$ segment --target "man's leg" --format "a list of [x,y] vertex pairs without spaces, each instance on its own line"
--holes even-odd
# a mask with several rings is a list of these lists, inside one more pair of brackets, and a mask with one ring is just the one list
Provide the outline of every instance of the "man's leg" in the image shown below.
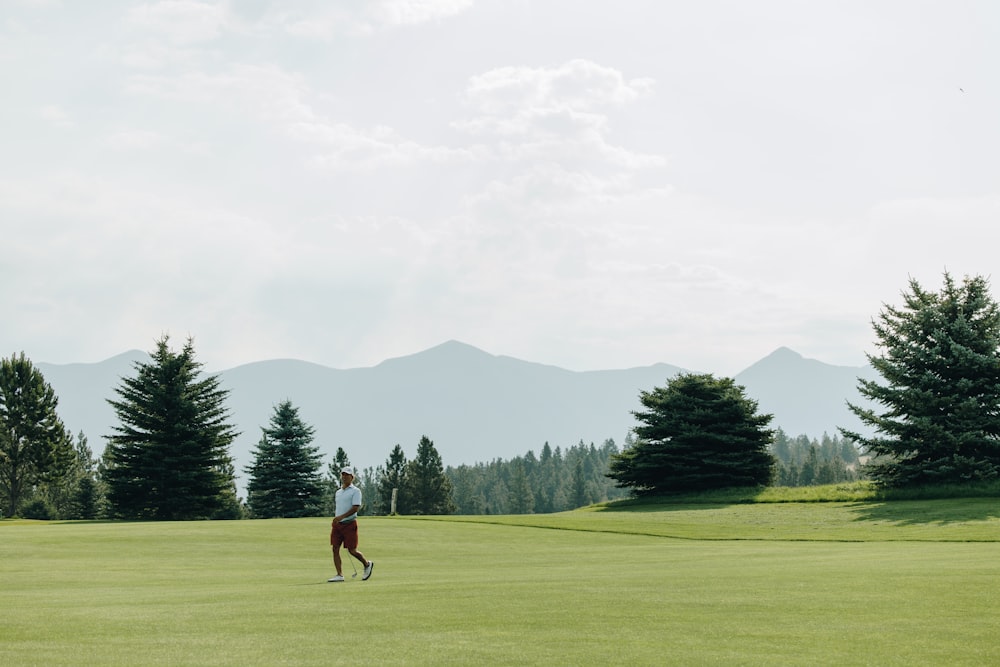
[[368,562],[364,556],[360,551],[355,548],[349,548],[348,550],[350,554],[359,561],[362,565],[366,567],[368,566]]
[[339,545],[332,547],[332,551],[335,568],[337,575],[342,576],[342,561],[340,552]]
[[343,539],[335,525],[331,532],[331,545],[334,564],[336,571],[336,575],[327,580],[330,582],[343,582],[344,578],[342,574],[342,564],[340,552],[340,548],[343,543]]

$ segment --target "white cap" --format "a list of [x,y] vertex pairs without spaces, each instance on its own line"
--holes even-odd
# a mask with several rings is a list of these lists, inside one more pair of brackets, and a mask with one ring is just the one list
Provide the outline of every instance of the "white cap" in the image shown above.
[[341,472],[341,474],[348,474],[352,476],[352,477],[355,476],[355,468],[352,466],[348,466],[344,468],[343,468]]

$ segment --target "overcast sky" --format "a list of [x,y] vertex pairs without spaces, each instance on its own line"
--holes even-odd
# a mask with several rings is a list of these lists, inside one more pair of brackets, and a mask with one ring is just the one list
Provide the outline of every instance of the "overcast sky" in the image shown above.
[[731,376],[782,345],[830,364],[861,365],[874,349],[871,321],[885,303],[898,303],[910,277],[938,290],[943,273],[991,276],[996,297],[1000,231],[1000,2],[786,1],[385,0],[100,2],[5,0],[0,5],[0,300],[0,355],[24,352],[36,363],[96,362],[131,349],[151,350],[163,333],[178,347],[191,335],[199,358],[211,372],[262,359],[297,358],[337,368],[369,366],[456,339],[496,353],[581,371],[665,363]]

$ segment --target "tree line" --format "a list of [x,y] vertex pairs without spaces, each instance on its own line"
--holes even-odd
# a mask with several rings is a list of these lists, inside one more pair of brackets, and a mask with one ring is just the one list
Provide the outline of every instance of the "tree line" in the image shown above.
[[825,432],[819,440],[802,434],[791,439],[782,429],[778,428],[774,434],[771,451],[775,458],[774,485],[791,487],[821,485],[857,481],[866,477],[861,468],[861,456],[854,441],[839,434],[829,435]]
[[498,459],[491,462],[449,467],[446,471],[454,490],[453,496],[458,514],[521,514],[558,512],[628,496],[627,492],[616,487],[606,475],[611,458],[619,451],[613,439],[607,439],[599,447],[581,442],[564,450],[558,446],[553,448],[546,441],[537,456],[531,449],[525,455],[505,461]]
[[[946,273],[943,290],[932,293],[911,280],[902,306],[886,306],[873,323],[880,353],[868,356],[881,381],[859,379],[858,391],[881,408],[848,407],[876,433],[871,437],[847,430],[814,441],[768,428],[773,415],[761,414],[734,379],[682,372],[661,387],[639,392],[642,409],[632,412],[638,423],[619,451],[613,441],[553,449],[549,444],[515,459],[445,468],[431,438],[423,436],[411,461],[397,443],[385,463],[358,476],[368,512],[375,514],[522,513],[559,511],[627,495],[671,494],[739,486],[822,484],[867,477],[885,487],[962,484],[1000,479],[1000,308],[990,296],[985,277],[966,278],[959,284]],[[245,471],[251,477],[244,503],[237,496],[230,446],[238,435],[224,406],[228,394],[216,376],[203,376],[190,339],[178,353],[162,337],[146,363],[136,362],[134,376],[123,378],[110,402],[118,418],[101,457],[95,457],[82,433],[74,439],[59,418],[55,393],[24,353],[0,361],[0,510],[5,516],[32,515],[40,518],[211,519],[329,514],[342,467],[350,463],[345,450],[339,449],[324,474],[312,430],[289,401],[277,405]]]

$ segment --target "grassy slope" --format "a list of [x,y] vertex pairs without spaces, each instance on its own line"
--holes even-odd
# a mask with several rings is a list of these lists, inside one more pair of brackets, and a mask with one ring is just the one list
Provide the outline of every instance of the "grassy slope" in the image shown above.
[[346,661],[371,664],[684,664],[985,664],[995,659],[995,638],[1000,622],[995,584],[1000,571],[1000,503],[991,499],[884,503],[656,504],[605,507],[550,516],[362,519],[362,549],[378,563],[372,580],[331,584],[326,519],[146,524],[43,524],[0,522],[0,607],[7,611],[0,626],[0,665],[166,664],[305,665]]

